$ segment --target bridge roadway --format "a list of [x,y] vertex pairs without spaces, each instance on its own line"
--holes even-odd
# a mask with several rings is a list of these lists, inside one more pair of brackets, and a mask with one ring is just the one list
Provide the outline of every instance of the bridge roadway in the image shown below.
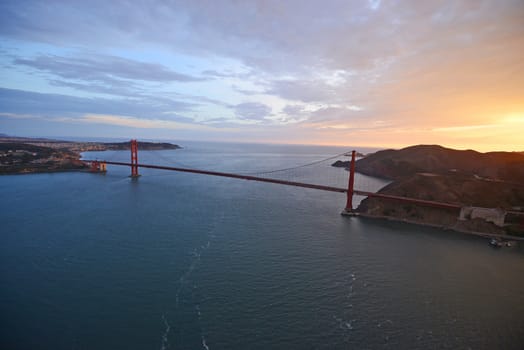
[[[223,177],[240,179],[254,181],[286,185],[320,190],[332,192],[347,193],[348,189],[344,188],[306,183],[259,177],[255,176],[213,171],[165,166],[142,164],[134,164],[125,162],[105,161],[97,161],[98,162],[103,162],[111,165],[128,166],[130,167],[135,166],[143,168],[157,169],[174,171],[198,174]],[[433,207],[452,210],[461,210],[461,205],[411,198],[365,191],[358,190],[354,190],[352,194],[369,197],[380,198]],[[95,162],[94,160],[81,160],[88,163]]]

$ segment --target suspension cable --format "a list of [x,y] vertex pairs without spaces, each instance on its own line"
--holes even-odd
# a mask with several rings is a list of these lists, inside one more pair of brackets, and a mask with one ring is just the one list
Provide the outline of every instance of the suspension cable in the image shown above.
[[[347,155],[348,151],[329,157],[319,160],[304,164],[292,167],[270,170],[265,171],[247,172],[242,172],[240,171],[235,173],[246,175],[264,175],[281,172],[294,170],[314,165],[343,156]],[[181,166],[189,169],[196,168],[194,165],[189,165],[179,162],[175,161],[172,159],[155,152],[155,156],[165,161],[169,164],[173,164]]]
[[243,173],[241,174],[252,175],[260,175],[269,174],[273,173],[286,171],[293,170],[310,166],[314,165],[330,160],[346,155],[349,152],[343,152],[343,153],[333,156],[320,160],[309,163],[296,166],[292,167],[285,168],[273,170],[247,173]]
[[189,165],[176,161],[173,160],[173,159],[162,155],[161,153],[153,152],[155,157],[156,157],[163,160],[168,164],[173,164],[178,165],[185,168],[196,168],[193,166]]

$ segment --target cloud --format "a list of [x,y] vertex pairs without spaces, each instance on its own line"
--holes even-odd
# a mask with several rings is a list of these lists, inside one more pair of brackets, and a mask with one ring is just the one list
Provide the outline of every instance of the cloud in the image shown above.
[[71,88],[78,91],[101,94],[132,97],[136,97],[144,94],[148,92],[139,86],[139,85],[132,82],[128,82],[128,84],[119,84],[117,80],[117,86],[108,83],[107,81],[103,83],[101,82],[77,82],[71,81],[50,79],[48,82],[51,86],[62,87],[66,87]]
[[[60,45],[84,45],[90,47],[108,47],[133,48],[139,41],[147,48],[157,45],[176,51],[200,56],[208,54],[237,58],[248,66],[273,72],[310,72],[312,68],[343,69],[355,69],[372,68],[376,62],[394,59],[421,49],[452,47],[451,39],[461,33],[470,33],[474,41],[479,40],[478,31],[488,28],[495,35],[522,31],[520,24],[524,9],[524,5],[520,0],[495,2],[457,1],[450,2],[420,1],[390,2],[346,0],[323,2],[283,1],[251,1],[247,2],[227,1],[179,1],[168,5],[162,2],[120,1],[65,2],[49,0],[45,2],[35,1],[3,1],[0,10],[0,35]],[[505,26],[491,26],[503,17]]]
[[378,25],[389,19],[379,12],[371,10],[364,1],[354,1],[310,2],[306,4],[301,1],[252,1],[248,2],[222,1],[218,3],[211,1],[181,1],[167,5],[163,3],[93,1],[89,3],[50,1],[43,3],[37,1],[17,2],[3,1],[0,18],[4,24],[0,29],[0,35],[50,43],[56,45],[76,45],[80,42],[89,47],[111,46],[123,48],[133,47],[138,40],[148,46],[161,45],[178,51],[197,55],[214,54],[239,59],[248,66],[275,72],[297,71],[306,72],[311,66],[325,65],[351,67],[372,65],[376,58],[381,56],[397,43],[392,40],[384,41],[386,35]]
[[[95,98],[87,98],[56,94],[49,94],[10,89],[0,88],[0,112],[9,113],[54,116],[74,116],[86,114],[100,114],[125,115],[139,117],[147,119],[160,118],[165,117],[165,112],[171,112],[175,111],[182,112],[186,110],[193,105],[173,100],[159,98],[155,100],[139,99],[117,99]],[[191,120],[174,113],[170,113],[169,118],[173,120],[178,120],[187,122]]]
[[213,128],[205,125],[194,124],[162,119],[146,119],[128,116],[116,115],[106,115],[90,114],[80,115],[76,117],[54,117],[31,115],[21,115],[10,113],[6,113],[0,112],[0,117],[12,119],[25,120],[29,119],[50,122],[72,124],[100,124],[107,125],[143,129],[182,130],[197,130],[201,131],[210,130],[214,130]]
[[283,112],[288,115],[293,116],[303,115],[306,113],[305,108],[303,105],[299,105],[293,104],[295,105],[287,105],[283,108]]
[[269,94],[273,94],[285,99],[306,102],[317,102],[321,101],[326,102],[334,101],[336,94],[335,89],[320,81],[306,80],[277,80],[270,82],[270,88],[265,92]]
[[368,0],[368,5],[372,10],[376,10],[379,9],[381,2],[381,0]]
[[[524,92],[522,54],[524,50],[524,2],[520,0],[484,1],[378,1],[336,0],[324,2],[291,0],[287,1],[197,1],[183,0],[174,2],[118,1],[6,1],[0,2],[0,37],[5,41],[8,54],[16,53],[15,65],[18,71],[30,71],[22,79],[4,67],[0,68],[12,80],[3,79],[2,86],[21,88],[24,81],[32,82],[30,75],[46,78],[57,91],[87,92],[115,96],[114,100],[97,98],[77,100],[73,97],[40,96],[24,95],[26,102],[12,96],[5,106],[12,112],[52,110],[56,113],[87,113],[159,118],[169,113],[199,116],[199,120],[209,119],[211,123],[234,123],[264,127],[276,121],[293,121],[303,135],[312,136],[306,130],[347,133],[361,127],[376,129],[387,124],[391,130],[431,130],[440,135],[452,130],[473,131],[468,126],[496,124],[496,119],[509,113],[522,113]],[[383,142],[385,134],[377,133],[375,143]],[[13,56],[3,55],[2,65]],[[155,62],[159,56],[164,64]],[[40,80],[36,86],[43,91]]]
[[[171,120],[155,119],[145,119],[127,116],[115,115],[100,115],[88,114],[74,119],[66,119],[70,121],[94,124],[104,124],[129,127],[137,128],[154,129],[188,130],[208,130],[212,128],[206,126],[179,122]],[[63,118],[61,121],[65,121]]]
[[115,85],[126,84],[128,80],[138,80],[154,82],[187,82],[202,81],[203,79],[176,72],[165,67],[159,64],[142,62],[126,59],[120,57],[103,55],[91,55],[87,57],[65,57],[53,55],[44,55],[29,59],[19,58],[15,59],[14,63],[18,65],[24,65],[59,76],[66,79],[77,79],[87,81],[103,82],[109,85]]
[[205,70],[201,72],[202,75],[207,76],[213,78],[227,78],[234,77],[238,76],[238,74],[230,72],[219,72],[215,70]]
[[254,102],[245,102],[247,103],[242,103],[235,106],[235,112],[237,116],[241,119],[255,121],[262,121],[271,114],[271,108],[265,104]]

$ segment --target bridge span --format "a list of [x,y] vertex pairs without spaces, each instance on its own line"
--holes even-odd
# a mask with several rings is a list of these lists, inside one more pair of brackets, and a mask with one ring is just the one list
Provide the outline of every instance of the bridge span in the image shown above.
[[102,172],[106,171],[106,165],[127,166],[131,168],[131,177],[135,178],[139,177],[138,168],[146,168],[189,173],[230,178],[292,186],[346,194],[346,205],[344,210],[347,214],[353,212],[353,196],[356,195],[375,198],[379,198],[409,203],[417,205],[460,211],[461,207],[460,205],[391,195],[354,189],[356,151],[351,151],[351,160],[349,170],[348,187],[344,188],[292,181],[241,174],[187,168],[175,167],[138,163],[138,144],[136,140],[131,140],[131,162],[126,162],[91,160],[81,160],[84,162],[90,164],[91,170],[97,172]]

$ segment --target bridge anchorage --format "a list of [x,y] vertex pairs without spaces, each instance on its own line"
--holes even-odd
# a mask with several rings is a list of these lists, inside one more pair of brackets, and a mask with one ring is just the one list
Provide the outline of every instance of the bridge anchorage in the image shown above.
[[107,171],[107,165],[105,161],[98,161],[94,160],[96,161],[91,161],[90,167],[89,167],[91,172],[106,173]]
[[146,168],[166,170],[206,175],[233,178],[254,181],[278,184],[299,187],[308,188],[332,192],[345,193],[347,196],[346,205],[342,214],[352,215],[353,211],[353,202],[355,171],[355,160],[356,152],[352,150],[348,183],[348,187],[344,188],[307,183],[283,180],[279,179],[231,173],[202,170],[197,169],[173,167],[144,164],[138,163],[138,141],[134,139],[130,141],[131,159],[130,163],[110,161],[86,160],[82,160],[86,163],[90,164],[90,168],[92,172],[107,172],[107,164],[112,165],[129,166],[131,169],[130,177],[134,179],[139,178],[138,167]]

